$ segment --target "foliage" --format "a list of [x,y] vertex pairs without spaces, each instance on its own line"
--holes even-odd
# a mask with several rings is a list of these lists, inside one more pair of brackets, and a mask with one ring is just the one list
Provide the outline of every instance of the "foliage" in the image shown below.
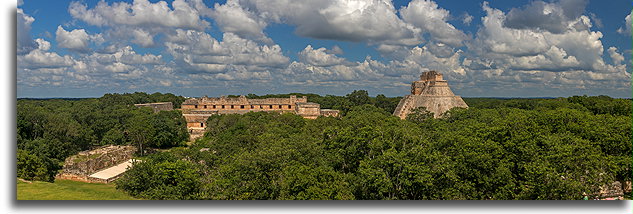
[[107,94],[100,98],[92,99],[65,100],[61,99],[40,100],[18,99],[17,113],[18,177],[52,182],[56,173],[62,166],[66,158],[80,151],[89,149],[95,146],[112,144],[117,145],[136,145],[143,151],[146,147],[159,148],[168,148],[182,145],[188,138],[185,121],[180,112],[176,111],[163,111],[156,113],[147,108],[137,108],[131,104],[149,102],[170,101],[180,105],[184,98],[169,94],[155,93],[151,95],[137,92],[132,94]]
[[35,155],[31,154],[27,151],[19,149],[17,151],[17,175],[18,177],[30,180],[35,180],[50,181],[54,180],[55,174],[51,174],[51,170],[48,169],[56,165],[45,157],[41,158]]
[[[307,120],[292,114],[253,112],[242,115],[218,115],[209,117],[206,135],[189,147],[172,150],[161,156],[149,156],[153,159],[137,169],[147,174],[129,173],[125,179],[136,180],[137,189],[124,187],[131,193],[151,197],[145,192],[167,191],[168,198],[223,199],[276,199],[289,200],[331,199],[336,200],[359,199],[467,199],[490,200],[527,199],[581,199],[583,191],[594,195],[602,185],[615,181],[631,181],[631,117],[615,110],[604,114],[564,98],[554,99],[522,99],[493,101],[499,105],[492,106],[483,101],[468,109],[453,109],[440,119],[435,119],[420,109],[407,120],[399,120],[367,98],[366,93],[357,91],[349,94],[347,113],[342,118],[320,117],[314,120]],[[157,178],[147,184],[141,182],[157,176],[152,173],[180,161],[190,177],[185,179],[194,186],[181,195],[175,195],[171,188],[176,185]]]
[[[615,181],[630,181],[633,176],[631,166],[632,110],[630,99],[616,99],[603,96],[594,97],[580,96],[550,99],[516,99],[464,98],[470,109],[452,109],[437,120],[423,109],[416,109],[405,121],[391,115],[400,98],[370,97],[366,91],[359,90],[344,96],[306,94],[258,95],[248,94],[249,98],[308,96],[309,101],[320,103],[322,107],[342,110],[341,118],[325,117],[309,120],[290,113],[262,112],[212,116],[208,118],[206,134],[188,147],[180,147],[146,156],[117,182],[117,187],[136,197],[151,199],[221,199],[238,200],[269,199],[292,200],[408,199],[508,200],[515,199],[581,199],[583,192],[595,194],[602,185]],[[154,113],[149,109],[130,106],[134,102],[155,102],[141,93],[124,95],[107,95],[98,99],[72,100],[18,100],[18,176],[29,179],[50,180],[67,156],[94,145],[113,144],[132,144],[140,147],[167,148],[179,145],[188,138],[184,120],[178,111]]]
[[[138,162],[133,165],[132,169],[128,170],[121,179],[116,180],[117,188],[124,190],[133,196],[147,199],[172,200],[183,200],[198,199],[197,193],[201,187],[199,166],[193,163],[183,160],[179,160],[168,156],[166,157],[153,157],[148,158],[143,162]],[[156,156],[164,156],[169,155],[169,153],[157,153]]]
[[367,104],[373,105],[381,109],[390,114],[394,112],[399,102],[402,97],[387,97],[383,94],[379,94],[375,97],[370,97],[367,91],[363,90],[355,90],[352,92],[344,96],[327,95],[323,96],[316,94],[304,94],[300,93],[280,94],[269,94],[260,96],[253,94],[248,94],[246,97],[250,99],[277,98],[286,98],[292,95],[299,97],[306,96],[309,102],[319,103],[321,108],[341,110],[341,115],[345,115],[352,107]]
[[407,115],[406,119],[412,121],[417,122],[421,122],[428,119],[434,118],[434,114],[433,112],[429,112],[425,107],[420,107],[413,109],[409,115]]

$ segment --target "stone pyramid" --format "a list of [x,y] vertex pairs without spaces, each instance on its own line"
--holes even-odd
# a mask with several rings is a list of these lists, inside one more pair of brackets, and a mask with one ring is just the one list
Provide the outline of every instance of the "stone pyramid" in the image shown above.
[[414,81],[411,86],[411,94],[406,96],[400,101],[393,114],[403,119],[416,108],[421,107],[425,107],[427,111],[434,113],[434,117],[438,118],[442,116],[442,114],[454,107],[468,108],[467,104],[462,99],[460,96],[455,96],[449,87],[447,81],[443,79],[443,75],[435,71],[430,71],[426,72],[423,72],[418,81]]

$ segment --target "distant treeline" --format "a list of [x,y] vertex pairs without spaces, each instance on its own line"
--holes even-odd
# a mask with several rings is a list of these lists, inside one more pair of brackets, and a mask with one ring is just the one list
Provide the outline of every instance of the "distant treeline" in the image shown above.
[[179,106],[184,101],[183,97],[170,94],[148,94],[139,92],[130,94],[107,94],[100,98],[93,98],[73,100],[63,99],[18,99],[17,104],[17,176],[31,180],[53,181],[56,173],[63,165],[64,159],[78,152],[102,145],[134,145],[140,147],[166,148],[182,145],[188,138],[188,133],[186,129],[186,122],[179,111],[166,111],[155,113],[149,108],[137,108],[132,104],[152,102],[173,102],[174,106]]
[[[396,98],[387,98],[389,105],[381,106],[378,98],[367,97],[365,91],[356,91],[346,96],[312,96],[309,101],[320,103],[323,107],[344,110],[344,116],[340,118],[324,117],[308,120],[293,114],[253,112],[242,115],[218,115],[209,117],[206,135],[189,147],[174,148],[169,151],[149,155],[145,161],[136,165],[117,181],[117,187],[136,197],[151,199],[479,199],[483,200],[522,199],[581,199],[583,192],[591,195],[596,193],[602,185],[617,181],[632,181],[631,163],[632,113],[631,100],[584,96],[550,99],[510,99],[466,98],[470,109],[453,109],[440,119],[424,116],[424,111],[417,111],[405,121],[391,115]],[[248,96],[252,98],[288,96],[286,95]]]
[[594,114],[628,115],[631,115],[632,103],[632,99],[617,99],[602,95],[590,97],[586,96],[574,96],[566,98],[555,98],[549,99],[543,98],[529,99],[523,98],[509,99],[487,98],[463,98],[466,103],[472,108],[488,109],[501,108],[514,108],[530,110],[566,108],[575,109],[583,111],[588,111]]

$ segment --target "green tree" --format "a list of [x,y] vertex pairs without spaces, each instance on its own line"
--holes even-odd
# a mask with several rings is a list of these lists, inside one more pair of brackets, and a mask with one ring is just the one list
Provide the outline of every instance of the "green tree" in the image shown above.
[[202,187],[200,170],[198,165],[187,161],[175,159],[174,157],[164,157],[165,155],[160,153],[154,156],[149,156],[146,161],[135,163],[132,168],[125,173],[121,178],[116,181],[117,188],[121,189],[129,193],[133,196],[147,199],[170,200],[186,200],[199,199],[202,197],[200,192]]
[[413,109],[410,114],[407,115],[406,118],[408,120],[416,122],[421,122],[429,119],[433,119],[434,118],[434,114],[433,112],[429,112],[425,107],[418,107],[414,109]]
[[[142,157],[144,155],[146,146],[149,144],[151,139],[155,132],[154,128],[151,124],[151,112],[142,112],[136,114],[131,118],[129,120],[125,128],[125,133],[127,133],[127,136],[132,143],[137,146],[139,152]],[[151,111],[148,108],[147,111]]]

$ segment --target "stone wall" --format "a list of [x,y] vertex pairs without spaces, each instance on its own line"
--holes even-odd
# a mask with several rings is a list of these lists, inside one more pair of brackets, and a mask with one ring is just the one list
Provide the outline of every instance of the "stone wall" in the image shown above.
[[319,116],[321,115],[320,108],[320,104],[307,102],[296,103],[296,108],[295,113],[305,118],[311,119],[315,119]]
[[248,99],[244,96],[228,98],[223,96],[218,98],[200,97],[202,98],[191,98],[183,102],[181,111],[187,122],[187,127],[190,134],[190,140],[192,141],[202,136],[206,127],[206,121],[211,115],[218,114],[245,114],[249,112],[258,112],[263,111],[268,112],[293,113],[308,119],[314,119],[321,115],[326,116],[333,116],[338,117],[339,113],[337,110],[326,110],[323,114],[318,103],[313,103],[307,102],[307,97],[298,98],[294,95],[286,98]]
[[155,113],[156,112],[163,111],[168,111],[173,110],[173,104],[170,102],[161,102],[159,103],[151,103],[139,104],[135,104],[135,106],[140,107],[149,107],[153,109]]
[[624,194],[624,189],[621,183],[622,182],[616,181],[608,185],[606,185],[600,188],[599,194],[598,194],[600,198],[610,198],[614,197],[623,196]]
[[92,150],[80,152],[79,154],[69,157],[65,161],[62,171],[55,177],[58,179],[64,179],[82,181],[89,181],[88,176],[103,169],[122,163],[132,158],[136,148],[132,146],[115,146],[111,145]]
[[208,118],[215,114],[198,114],[192,113],[190,114],[183,114],[187,123],[187,128],[194,128],[192,127],[199,128],[203,128],[207,126],[205,125]]
[[443,113],[455,107],[468,108],[467,104],[462,99],[460,96],[455,96],[448,85],[447,81],[443,79],[443,75],[433,71],[423,72],[418,81],[414,81],[411,86],[411,94],[404,96],[402,100],[400,101],[393,114],[395,116],[405,119],[407,115],[411,113],[413,109],[420,107],[425,107],[427,111],[432,112],[435,118],[441,117]]
[[323,109],[319,110],[321,111],[321,116],[330,117],[339,117],[340,112],[339,110],[327,109]]
[[293,110],[295,107],[295,103],[300,102],[307,102],[307,97],[298,98],[295,96],[291,96],[288,98],[277,98],[255,99],[248,99],[244,96],[230,98],[222,96],[218,98],[200,97],[202,98],[191,98],[182,103],[182,109],[198,109],[221,110],[256,110],[256,109],[264,111],[269,110]]

